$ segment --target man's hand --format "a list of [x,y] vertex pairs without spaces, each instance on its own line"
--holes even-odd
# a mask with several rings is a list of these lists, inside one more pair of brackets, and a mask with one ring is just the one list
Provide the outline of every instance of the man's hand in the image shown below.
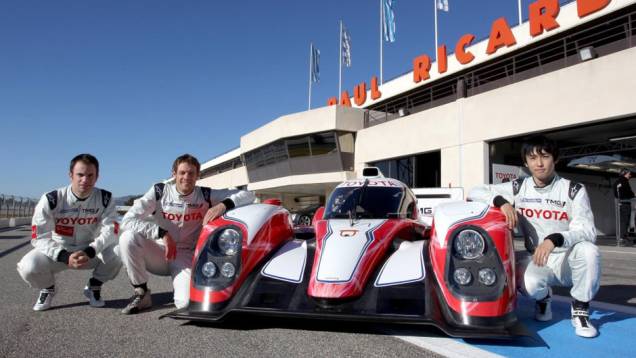
[[505,215],[506,219],[506,223],[508,224],[508,228],[512,230],[517,226],[518,218],[517,213],[513,206],[509,203],[504,203],[500,208],[501,212]]
[[165,248],[165,259],[170,262],[171,261],[175,260],[176,256],[176,244],[174,240],[169,233],[165,233],[162,239],[163,239],[164,244]]
[[203,225],[205,225],[210,221],[224,214],[226,210],[226,206],[222,203],[219,203],[214,206],[208,209],[206,213],[203,221]]
[[86,267],[88,264],[90,258],[88,256],[84,251],[77,251],[70,254],[68,263],[68,267],[76,269],[80,269]]
[[555,246],[551,240],[544,240],[536,249],[533,255],[532,259],[535,264],[540,267],[544,266],[547,262],[549,255],[553,250]]

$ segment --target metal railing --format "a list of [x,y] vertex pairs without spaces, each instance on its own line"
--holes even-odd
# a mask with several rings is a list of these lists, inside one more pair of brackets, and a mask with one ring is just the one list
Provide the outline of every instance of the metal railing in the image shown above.
[[557,36],[553,39],[548,39],[540,43],[520,49],[510,54],[449,76],[419,87],[383,102],[370,106],[365,113],[364,127],[368,127],[455,101],[460,98],[469,97],[581,63],[580,50],[589,47],[593,49],[596,56],[603,56],[636,46],[636,4],[627,8]]
[[4,194],[0,194],[0,218],[8,218],[29,217],[33,215],[34,209],[37,203],[35,199],[11,195]]

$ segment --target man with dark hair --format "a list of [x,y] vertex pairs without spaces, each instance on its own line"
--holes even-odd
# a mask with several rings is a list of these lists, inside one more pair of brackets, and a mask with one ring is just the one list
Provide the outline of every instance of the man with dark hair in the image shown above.
[[621,169],[619,178],[614,184],[613,188],[615,198],[618,200],[619,210],[619,231],[617,234],[618,239],[617,246],[627,246],[631,244],[628,238],[628,231],[631,214],[631,201],[635,196],[631,188],[629,181],[632,175],[630,170],[624,168]]
[[137,313],[152,306],[150,290],[147,285],[148,273],[173,277],[174,301],[178,309],[188,305],[189,297],[191,266],[194,250],[202,225],[224,214],[226,210],[252,203],[256,199],[250,191],[213,190],[195,185],[200,173],[200,165],[197,159],[187,153],[177,158],[173,163],[172,172],[174,183],[160,183],[153,185],[145,195],[135,201],[132,207],[123,218],[122,231],[119,246],[123,261],[134,289],[134,293],[128,306],[121,311],[125,314]]
[[574,299],[571,306],[572,322],[577,335],[591,338],[597,336],[597,331],[589,319],[589,303],[599,289],[600,273],[600,257],[598,248],[595,244],[596,230],[587,192],[583,185],[560,177],[555,173],[555,165],[559,155],[558,148],[554,142],[544,137],[531,138],[523,144],[521,152],[524,163],[531,173],[531,177],[519,179],[506,183],[488,186],[471,191],[469,199],[486,202],[501,209],[511,230],[518,224],[526,240],[526,247],[532,256],[517,263],[517,282],[522,292],[536,300],[535,309],[535,318],[540,321],[547,321],[552,319],[551,302],[551,286],[571,286],[570,294]]
[[55,290],[55,274],[67,269],[93,269],[92,276],[84,289],[84,293],[92,307],[101,307],[105,304],[101,297],[101,283],[114,279],[121,268],[121,262],[114,250],[119,230],[114,201],[110,192],[94,187],[98,177],[98,160],[90,154],[81,154],[71,159],[69,176],[71,181],[69,186],[52,191],[43,195],[35,208],[32,223],[32,244],[35,248],[25,255],[17,264],[17,269],[21,277],[32,287],[40,289],[39,297],[33,308],[36,312],[50,309]]

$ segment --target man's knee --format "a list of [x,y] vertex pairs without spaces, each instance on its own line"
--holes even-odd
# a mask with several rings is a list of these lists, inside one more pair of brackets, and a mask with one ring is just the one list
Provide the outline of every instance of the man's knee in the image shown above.
[[50,265],[53,261],[43,254],[35,250],[32,250],[23,257],[17,264],[17,269],[20,274],[40,273],[45,271],[50,270]]
[[117,256],[121,257],[127,255],[129,255],[130,251],[133,251],[142,244],[139,242],[146,239],[142,235],[133,231],[125,230],[121,232],[119,239],[119,244],[115,249]]
[[535,274],[532,274],[532,270],[526,270],[521,283],[522,293],[534,299],[541,299],[545,297],[548,287],[545,278]]
[[570,256],[571,259],[583,261],[585,262],[586,266],[593,265],[597,265],[600,260],[600,253],[598,248],[595,244],[585,241],[576,244],[572,249],[572,253]]
[[51,266],[54,262],[45,255],[35,250],[32,250],[23,257],[17,264],[17,270],[22,279],[28,283],[33,285],[40,275],[51,273]]

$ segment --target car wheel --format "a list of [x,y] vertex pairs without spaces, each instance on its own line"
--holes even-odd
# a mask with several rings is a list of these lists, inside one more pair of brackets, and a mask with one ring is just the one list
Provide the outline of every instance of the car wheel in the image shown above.
[[312,222],[312,218],[308,215],[300,215],[297,222],[298,222],[298,225],[305,226],[310,226]]

